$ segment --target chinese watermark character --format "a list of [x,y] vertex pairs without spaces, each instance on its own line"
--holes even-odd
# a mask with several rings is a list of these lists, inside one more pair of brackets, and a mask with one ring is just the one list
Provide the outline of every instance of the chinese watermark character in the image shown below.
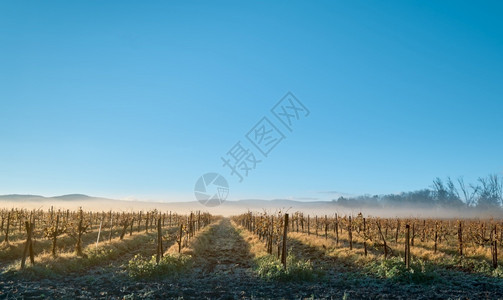
[[223,166],[228,166],[231,170],[231,175],[237,175],[242,183],[243,180],[243,170],[244,172],[244,176],[248,176],[249,171],[256,168],[257,163],[261,162],[261,160],[257,160],[254,154],[250,150],[245,148],[238,142],[227,152],[227,156],[231,158],[227,159],[220,157],[224,163]]
[[272,123],[270,121],[267,117],[263,117],[246,135],[246,138],[266,157],[285,137],[281,131]]
[[306,117],[311,113],[290,91],[270,110],[283,124],[290,131],[292,131],[293,121],[300,120],[301,117]]

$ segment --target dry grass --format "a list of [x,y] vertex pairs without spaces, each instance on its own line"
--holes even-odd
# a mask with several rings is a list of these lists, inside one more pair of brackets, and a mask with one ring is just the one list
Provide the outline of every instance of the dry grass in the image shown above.
[[232,226],[236,228],[236,229],[244,240],[249,244],[250,248],[250,252],[254,257],[255,258],[259,258],[268,255],[267,250],[263,242],[259,239],[258,235],[255,234],[249,231],[243,227],[239,225],[233,221],[231,221]]
[[[8,244],[4,243],[0,243],[0,261],[9,261],[21,258],[26,240],[26,234],[20,236],[17,240],[12,241]],[[73,251],[77,240],[72,236],[68,234],[63,234],[57,238],[57,245],[56,252],[60,255],[64,255],[64,253]],[[35,255],[39,255],[45,252],[50,252],[52,245],[52,241],[44,237],[40,233],[34,237],[33,244]],[[82,243],[83,247],[95,244],[97,239],[99,229],[96,227],[82,236]],[[110,232],[109,228],[102,228],[100,236],[100,243],[104,242],[108,242]],[[112,235],[112,240],[121,234],[119,228],[114,228]],[[125,236],[129,236],[129,229]],[[141,232],[133,232],[133,234],[143,233]],[[137,230],[136,226],[133,230]]]
[[[339,245],[336,244],[335,232],[329,232],[326,240],[324,233],[317,236],[312,231],[310,235],[300,232],[291,232],[288,234],[289,238],[294,239],[304,244],[323,252],[327,255],[350,261],[357,264],[365,264],[379,259],[383,259],[384,255],[382,244],[376,245],[372,241],[367,241],[368,256],[364,256],[363,241],[363,237],[353,231],[353,250],[349,250],[349,237],[347,231],[343,230],[339,235]],[[436,264],[449,265],[454,266],[459,258],[457,241],[449,240],[445,240],[437,244],[437,252],[434,251],[434,242],[429,240],[422,242],[416,235],[415,244],[410,249],[412,257],[424,260]],[[467,245],[464,249],[464,258],[469,259],[474,259],[480,261],[491,262],[491,249],[488,247],[475,247],[472,245]],[[404,257],[404,247],[405,239],[400,236],[397,243],[392,239],[387,239],[387,244],[392,250],[392,256]],[[499,259],[499,265],[503,264],[503,258],[501,255]]]
[[79,257],[73,252],[59,253],[57,257],[53,257],[50,252],[43,252],[35,257],[35,265],[32,266],[27,260],[27,266],[25,270],[20,270],[21,260],[19,259],[8,265],[5,272],[10,274],[19,272],[23,274],[34,275],[38,277],[50,277],[56,275],[62,275],[71,272],[83,271],[91,267],[97,266],[107,262],[112,262],[123,255],[130,253],[150,255],[155,251],[156,233],[151,232],[147,234],[143,233],[135,233],[131,236],[125,236],[122,241],[117,237],[108,242],[103,242],[96,248],[95,244],[89,244],[84,249],[85,257]]
[[[210,242],[209,240],[209,236],[214,227],[219,225],[223,218],[219,218],[207,226],[201,229],[200,231],[196,232],[194,236],[188,240],[183,239],[182,244],[183,246],[180,253],[189,255],[193,255],[193,253],[198,251],[199,249],[207,247]],[[175,241],[173,245],[166,250],[165,253],[170,254],[178,254],[179,244]]]

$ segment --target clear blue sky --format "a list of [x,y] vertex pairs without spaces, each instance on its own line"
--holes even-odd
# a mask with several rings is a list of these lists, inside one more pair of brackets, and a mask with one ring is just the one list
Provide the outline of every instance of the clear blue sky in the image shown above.
[[[218,172],[226,177],[230,185],[230,199],[253,198],[304,198],[331,199],[338,196],[327,191],[351,194],[374,194],[391,193],[430,187],[433,177],[462,176],[467,180],[503,171],[503,7],[501,2],[445,1],[250,1],[246,2],[174,1],[1,1],[0,11],[0,194],[30,193],[50,196],[71,193],[84,193],[99,196],[175,201],[194,199],[193,190],[197,178],[205,172]],[[246,141],[245,135],[287,91],[293,92],[311,112],[241,183],[222,164],[221,158],[238,141]]]

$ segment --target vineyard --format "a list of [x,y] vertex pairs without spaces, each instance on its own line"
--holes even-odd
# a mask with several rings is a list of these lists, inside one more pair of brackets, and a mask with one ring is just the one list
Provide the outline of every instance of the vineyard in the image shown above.
[[468,271],[477,272],[477,268],[466,268],[469,263],[485,266],[480,270],[488,275],[496,277],[503,277],[503,269],[498,258],[498,250],[503,244],[503,222],[492,220],[451,220],[429,219],[394,219],[366,218],[361,214],[354,216],[344,216],[340,217],[336,214],[332,217],[304,216],[301,212],[294,213],[291,217],[280,212],[275,215],[249,213],[233,218],[236,222],[257,236],[263,241],[269,254],[273,254],[277,247],[277,256],[285,264],[287,237],[315,247],[320,244],[327,256],[340,254],[336,249],[343,249],[372,261],[398,258],[402,260],[405,268],[410,270],[412,259],[446,265],[450,262],[450,267]]
[[102,298],[106,299],[167,298],[346,298],[503,298],[503,260],[499,252],[503,246],[503,220],[391,218],[382,218],[359,215],[306,215],[302,212],[284,213],[249,212],[229,218],[225,218],[198,211],[187,214],[156,210],[131,212],[68,210],[50,210],[4,209],[0,211],[0,269],[0,298]]

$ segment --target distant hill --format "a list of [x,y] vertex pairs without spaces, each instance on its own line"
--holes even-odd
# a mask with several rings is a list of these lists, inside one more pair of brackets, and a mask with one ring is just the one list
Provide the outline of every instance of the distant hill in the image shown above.
[[47,209],[51,207],[55,208],[74,209],[81,207],[85,209],[96,210],[100,211],[113,210],[127,211],[134,210],[146,210],[155,209],[173,211],[184,213],[197,210],[206,211],[215,214],[227,215],[239,214],[248,210],[253,211],[261,212],[265,210],[271,213],[278,211],[286,212],[288,211],[292,212],[300,210],[315,213],[314,210],[325,213],[336,210],[333,202],[326,201],[306,202],[284,199],[262,200],[264,199],[246,199],[234,201],[225,201],[221,205],[214,207],[206,207],[197,201],[181,202],[156,202],[134,201],[110,199],[82,194],[70,194],[61,196],[47,197],[36,195],[8,195],[0,196],[0,207],[5,207],[9,208],[18,207],[22,207],[30,209]]
[[42,200],[46,198],[44,197],[39,195],[19,194],[10,194],[8,195],[0,195],[0,201],[4,200],[5,201],[29,201]]
[[65,195],[52,197],[49,199],[71,200],[69,201],[78,200],[92,200],[97,198],[82,194],[67,194],[69,195]]
[[323,216],[332,216],[336,213],[340,215],[355,215],[361,212],[365,215],[385,217],[438,217],[449,218],[468,217],[472,218],[479,217],[502,217],[500,212],[474,210],[466,209],[442,209],[437,207],[429,208],[400,207],[396,208],[385,207],[379,208],[361,205],[343,206],[334,201],[302,201],[283,199],[264,200],[260,199],[246,199],[234,201],[226,201],[215,207],[206,207],[197,201],[181,202],[155,202],[120,200],[111,199],[80,194],[73,194],[50,197],[46,197],[38,195],[25,195],[14,194],[10,195],[0,195],[0,208],[15,208],[38,209],[46,210],[51,208],[58,209],[69,209],[74,210],[80,207],[86,210],[101,211],[113,210],[118,211],[144,211],[156,209],[165,212],[172,211],[184,214],[195,211],[205,211],[217,215],[229,216],[243,213],[247,211],[274,213],[278,211],[292,213],[300,211],[305,214]]
[[89,200],[104,199],[102,198],[97,198],[82,194],[71,194],[51,197],[47,197],[39,195],[21,194],[11,194],[9,195],[0,195],[0,201],[41,201],[64,200],[68,201],[81,200]]

